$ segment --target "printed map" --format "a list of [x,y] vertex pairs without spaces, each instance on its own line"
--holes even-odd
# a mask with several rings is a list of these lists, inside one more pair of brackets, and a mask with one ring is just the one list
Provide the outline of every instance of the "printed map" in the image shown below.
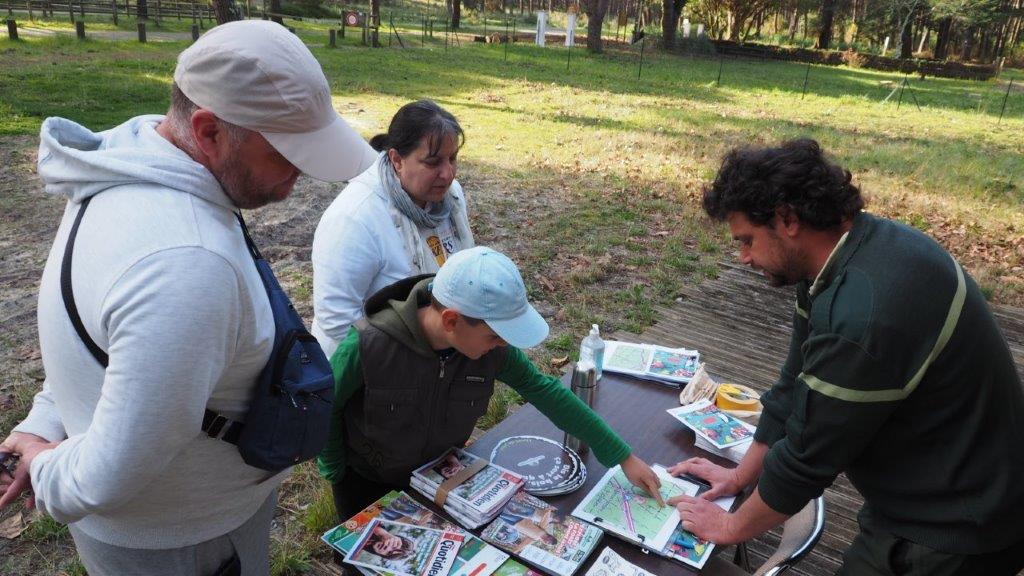
[[[667,523],[677,517],[676,509],[671,506],[660,507],[657,502],[641,489],[633,486],[620,468],[616,468],[596,494],[591,494],[582,510],[586,514],[601,519],[601,525],[611,525],[620,528],[623,532],[640,537],[646,542],[651,543],[655,541]],[[685,488],[673,482],[667,482],[662,480],[661,496],[666,500],[671,497],[687,493]]]

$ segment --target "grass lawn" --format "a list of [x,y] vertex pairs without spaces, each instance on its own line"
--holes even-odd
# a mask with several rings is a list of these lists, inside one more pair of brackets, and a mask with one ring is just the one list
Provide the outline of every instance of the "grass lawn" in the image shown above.
[[[470,43],[445,51],[443,32],[421,46],[416,22],[400,27],[412,49],[362,49],[352,31],[336,50],[325,47],[327,24],[289,21],[321,62],[334,91],[336,108],[366,137],[383,130],[396,108],[412,99],[432,98],[456,114],[467,133],[459,177],[468,193],[477,239],[511,253],[520,265],[538,307],[551,317],[553,335],[535,358],[540,363],[573,354],[591,321],[608,330],[640,331],[655,320],[655,306],[673,300],[681,286],[716,274],[716,262],[733,257],[726,230],[703,219],[699,206],[700,186],[712,177],[723,153],[740,144],[767,144],[799,136],[815,137],[848,169],[867,194],[871,211],[903,220],[935,236],[962,261],[994,301],[1021,305],[1024,293],[1024,91],[1012,91],[1001,123],[997,122],[1006,84],[911,78],[901,104],[881,102],[890,90],[881,83],[902,81],[898,75],[851,68],[811,67],[804,95],[805,64],[713,60],[663,55],[647,48],[638,80],[639,48],[613,49],[600,57],[558,46],[514,45],[506,55],[505,46]],[[15,42],[0,38],[0,144],[30,139],[45,116],[63,115],[96,129],[111,127],[133,115],[165,111],[175,54],[188,43],[79,42],[71,38],[29,39]],[[307,464],[283,487],[281,527],[275,536],[275,574],[316,572],[330,557],[315,538],[334,521],[329,492]],[[59,542],[68,556],[67,537],[56,527],[44,526],[15,551],[25,557],[42,542]],[[294,297],[309,300],[308,263],[301,262],[283,274]],[[31,395],[19,391],[19,400],[0,417],[2,431],[22,416]],[[508,392],[497,395],[484,426],[499,420],[516,398]],[[68,563],[31,564],[38,573],[57,573]],[[28,191],[15,197],[0,189],[0,209],[8,209],[12,198],[32,198]],[[21,224],[0,219],[0,233],[10,237]],[[308,260],[308,245],[293,247]],[[1013,71],[1015,87],[1024,76]]]

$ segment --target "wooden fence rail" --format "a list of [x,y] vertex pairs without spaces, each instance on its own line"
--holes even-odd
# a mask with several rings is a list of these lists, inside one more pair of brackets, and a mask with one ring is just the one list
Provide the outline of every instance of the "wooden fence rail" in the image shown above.
[[[71,20],[89,15],[109,16],[115,19],[119,15],[138,17],[138,3],[128,0],[6,0],[6,6],[9,15],[15,10],[28,12],[30,18],[34,18],[36,14],[52,17],[56,15],[68,15]],[[168,18],[214,20],[215,16],[210,2],[170,0],[150,0],[146,3],[148,18],[157,21]]]

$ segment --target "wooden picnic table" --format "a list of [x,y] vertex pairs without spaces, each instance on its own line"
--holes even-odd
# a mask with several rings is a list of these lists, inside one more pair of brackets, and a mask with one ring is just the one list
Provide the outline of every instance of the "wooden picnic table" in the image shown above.
[[[679,407],[678,388],[628,376],[605,372],[598,384],[593,407],[632,448],[634,453],[649,464],[659,463],[667,467],[697,454],[730,467],[736,466],[732,462],[696,449],[694,433],[665,412],[668,408]],[[496,444],[504,438],[521,435],[543,436],[561,443],[565,435],[534,407],[527,404],[483,435],[467,448],[469,452],[487,458]],[[661,575],[699,574],[696,570],[679,562],[648,553],[636,546],[606,533],[595,551],[576,574],[584,574],[605,546],[609,546],[627,560],[654,574]],[[588,473],[587,484],[569,495],[542,498],[557,508],[562,515],[568,516],[608,469],[598,462],[591,448],[584,457]]]

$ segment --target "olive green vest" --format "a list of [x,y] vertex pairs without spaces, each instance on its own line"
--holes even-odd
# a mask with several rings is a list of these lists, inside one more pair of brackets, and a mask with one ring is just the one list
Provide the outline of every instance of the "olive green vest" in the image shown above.
[[443,362],[438,355],[426,356],[392,337],[363,318],[355,324],[359,334],[360,354],[365,384],[347,404],[344,411],[345,441],[351,458],[350,465],[356,472],[368,479],[394,485],[406,485],[413,470],[436,458],[452,446],[462,447],[469,438],[479,417],[485,413],[493,390],[495,375],[506,359],[507,348],[496,348],[476,361],[456,352]]

